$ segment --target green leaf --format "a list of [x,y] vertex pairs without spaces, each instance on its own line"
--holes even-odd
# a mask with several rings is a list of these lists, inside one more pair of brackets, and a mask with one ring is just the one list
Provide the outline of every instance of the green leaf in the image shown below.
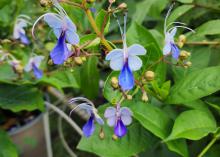
[[196,31],[195,35],[194,33],[189,33],[192,35],[189,37],[190,41],[197,40],[197,38],[202,37],[208,35],[215,35],[220,34],[220,29],[219,31],[220,24],[220,20],[211,20],[205,23],[200,26],[194,31]]
[[85,64],[84,63],[80,72],[80,76],[81,84],[80,82],[81,87],[80,87],[82,92],[88,97],[90,98],[94,98],[98,95],[99,89],[99,72],[97,66],[98,62],[98,58],[93,56],[94,57],[90,57]]
[[18,112],[24,110],[26,110],[31,111],[36,109],[43,110],[44,110],[44,104],[43,97],[41,93],[37,88],[30,86],[18,86],[5,84],[1,84],[0,87],[0,107],[6,109],[12,110],[14,112]]
[[168,23],[174,22],[175,21],[180,17],[186,13],[186,12],[190,10],[195,6],[193,5],[182,5],[178,7],[173,11],[172,12],[168,19]]
[[184,138],[192,140],[198,140],[208,135],[209,133],[214,132],[215,132],[217,128],[216,126],[216,122],[213,116],[212,116],[206,112],[199,110],[189,110],[191,111],[186,111],[182,113],[176,118],[172,131],[170,135],[166,140],[171,140],[180,138]]
[[122,96],[122,94],[118,89],[114,89],[111,84],[111,81],[112,77],[118,77],[119,72],[117,72],[113,71],[108,77],[105,82],[103,92],[104,96],[109,102],[114,104],[114,103],[119,101]]
[[45,76],[41,79],[38,82],[38,83],[43,84],[48,84],[54,86],[54,87],[59,89],[71,87],[72,88],[80,88],[80,83],[79,72],[77,68],[76,68],[72,70],[74,71],[69,70],[61,71],[62,70],[53,71],[49,76]]
[[12,84],[16,83],[14,82],[15,80],[18,76],[16,73],[15,74],[11,66],[7,64],[3,64],[1,65],[0,66],[0,82],[4,83],[8,83]]
[[129,157],[138,153],[146,149],[151,149],[151,147],[155,144],[156,140],[139,124],[137,123],[133,123],[132,125],[128,127],[128,131],[126,135],[122,138],[115,141],[112,138],[113,133],[113,129],[107,126],[104,126],[104,129],[105,137],[102,141],[99,137],[99,132],[100,128],[98,125],[94,134],[89,138],[87,138],[83,137],[77,147],[78,149],[94,153],[102,157]]
[[7,134],[7,133],[1,130],[0,131],[0,157],[18,157],[18,153],[17,152],[16,147],[12,142],[10,139],[10,138]]
[[165,0],[144,0],[142,1],[138,2],[134,1],[136,2],[135,4],[135,8],[136,8],[135,12],[134,12],[132,17],[133,21],[137,22],[138,24],[142,24],[147,17],[146,17],[147,15],[153,17],[158,17],[158,19],[161,12],[166,6],[166,4],[169,2]]
[[[133,112],[133,114],[134,118],[140,122],[142,126],[156,136],[162,139],[163,140],[164,139],[168,136],[171,129],[172,121],[167,115],[167,114],[157,107],[148,103],[138,102],[132,102],[128,101],[127,103],[123,104],[124,105],[129,106]],[[166,142],[166,143],[169,149],[183,156],[188,156],[188,152],[187,147],[185,140],[174,140],[176,141],[172,141]]]
[[110,25],[110,17],[108,13],[104,10],[102,9],[97,15],[95,20],[96,22],[97,27],[98,27],[100,32],[104,31],[104,33],[107,33]]
[[144,46],[148,45],[149,44],[153,44],[151,43],[155,44],[155,45],[159,50],[159,47],[156,40],[155,40],[153,36],[147,29],[142,26],[137,24],[138,23],[132,23],[132,24],[129,28],[127,32],[127,39],[128,45],[135,44],[140,44]]
[[215,66],[217,67],[211,67],[200,70],[195,71],[189,74],[184,78],[175,84],[172,88],[170,94],[167,99],[166,102],[166,103],[173,104],[183,103],[192,101],[203,97],[211,94],[219,90],[220,88],[220,74],[219,76],[220,70],[220,66]]
[[184,3],[192,3],[194,1],[192,0],[178,0],[179,2]]

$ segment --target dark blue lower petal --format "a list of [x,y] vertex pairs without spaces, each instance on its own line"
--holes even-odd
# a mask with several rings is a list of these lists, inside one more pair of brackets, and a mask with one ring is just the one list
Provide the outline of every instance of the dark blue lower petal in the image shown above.
[[94,121],[94,115],[91,115],[89,119],[85,125],[83,127],[83,132],[86,137],[90,137],[94,132],[95,128]]
[[134,78],[132,72],[129,67],[127,62],[126,62],[123,67],[120,73],[119,78],[119,85],[121,86],[122,90],[129,90],[133,88],[134,86]]
[[68,55],[70,54],[65,41],[65,32],[62,32],[60,36],[56,45],[52,51],[51,50],[50,56],[53,61],[54,64],[63,64],[65,60],[66,61],[68,59]]
[[37,68],[35,64],[32,65],[32,66],[34,74],[37,79],[39,79],[43,76],[43,72],[39,69]]
[[121,119],[117,120],[117,121],[116,125],[114,129],[114,134],[119,137],[123,137],[127,132],[127,128],[126,127],[123,123]]
[[26,35],[22,33],[19,33],[21,42],[26,45],[30,44],[30,42]]
[[177,60],[179,57],[180,51],[178,47],[173,43],[172,42],[171,47],[172,57]]

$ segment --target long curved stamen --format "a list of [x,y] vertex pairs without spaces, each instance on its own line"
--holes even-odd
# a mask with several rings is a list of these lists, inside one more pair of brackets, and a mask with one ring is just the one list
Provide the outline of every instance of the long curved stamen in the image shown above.
[[58,9],[58,13],[63,16],[66,16],[68,14],[66,12],[62,7],[57,0],[52,0],[53,5]]
[[74,102],[80,101],[84,101],[88,103],[89,104],[94,107],[94,106],[93,102],[86,98],[82,97],[75,97],[77,98],[73,98],[69,100],[69,104],[76,103]]
[[196,32],[192,29],[188,27],[184,26],[175,26],[171,28],[166,32],[171,32],[173,29],[178,28],[184,28],[194,33]]
[[171,26],[175,24],[177,24],[185,26],[188,25],[186,23],[178,22],[173,22],[169,23],[166,27],[166,31],[167,33],[167,29]]
[[73,111],[74,111],[80,107],[83,106],[89,106],[93,107],[93,105],[86,103],[82,103],[80,104],[79,104],[70,111],[69,117],[72,115]]
[[127,12],[125,12],[124,17],[124,26],[123,37],[123,41],[124,55],[124,61],[126,61],[128,57],[127,47],[126,38],[126,30],[127,16]]
[[113,15],[116,19],[117,23],[119,27],[122,39],[123,39],[123,32],[120,22],[118,18],[115,14],[114,12]]
[[34,22],[32,29],[32,35],[34,39],[35,37],[34,32],[36,24],[45,16],[48,15],[54,15],[58,17],[59,19],[63,19],[62,18],[59,14],[53,13],[46,13],[42,15]]
[[166,34],[167,26],[167,20],[170,15],[171,11],[173,8],[175,4],[174,2],[170,7],[166,15],[164,25],[164,34]]
[[23,14],[21,14],[17,17],[20,18],[25,18],[29,20],[30,20],[32,19],[28,16]]

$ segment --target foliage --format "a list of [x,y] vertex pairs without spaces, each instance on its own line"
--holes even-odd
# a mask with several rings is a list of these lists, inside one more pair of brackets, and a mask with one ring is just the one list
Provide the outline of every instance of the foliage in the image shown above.
[[[82,95],[94,100],[103,96],[108,103],[97,108],[102,118],[107,107],[120,105],[128,107],[132,111],[133,123],[127,127],[128,131],[123,138],[111,139],[115,130],[105,124],[103,128],[97,125],[94,134],[90,138],[82,137],[77,147],[80,150],[89,152],[104,157],[113,157],[117,156],[124,157],[140,154],[147,157],[159,155],[164,157],[171,156],[198,156],[216,157],[220,155],[218,148],[219,144],[214,142],[220,138],[219,125],[220,108],[219,104],[220,76],[220,55],[219,51],[220,25],[219,15],[220,11],[217,0],[206,1],[202,0],[177,0],[169,17],[167,23],[176,21],[183,22],[195,31],[194,33],[184,29],[179,29],[175,38],[175,42],[181,50],[185,50],[187,57],[176,60],[169,56],[163,56],[164,38],[164,18],[171,4],[169,0],[119,0],[109,5],[109,1],[64,1],[60,3],[76,26],[80,41],[79,43],[71,45],[72,54],[60,65],[52,64],[50,53],[56,44],[57,40],[53,33],[51,25],[47,26],[48,21],[36,24],[35,31],[35,39],[31,35],[31,28],[36,19],[46,11],[55,12],[53,6],[47,4],[44,10],[38,2],[32,0],[26,1],[21,0],[11,1],[0,1],[0,30],[0,56],[0,108],[14,112],[39,110],[43,112],[45,110],[44,101],[49,92],[47,87],[53,87],[65,94]],[[128,10],[128,16],[126,37],[128,46],[135,44],[141,44],[147,51],[146,55],[139,56],[143,64],[139,70],[133,72],[135,84],[131,90],[123,91],[116,81],[116,88],[112,80],[120,75],[120,71],[111,71],[105,57],[113,49],[122,47],[121,35],[117,23],[116,15],[122,26],[124,21],[120,19]],[[27,45],[23,44],[18,40],[13,39],[12,35],[16,19],[21,14],[29,15],[31,24],[25,30],[31,44]],[[0,157],[18,157],[14,146],[5,132],[0,130]],[[34,70],[26,73],[23,69],[34,54],[46,57],[38,68],[43,71],[43,77],[38,80],[34,75]],[[2,54],[12,55],[19,62],[19,66],[14,66],[7,60],[3,60]],[[100,139],[100,130],[104,131],[104,138]],[[181,41],[181,35],[185,36],[187,41]],[[152,79],[147,76],[146,72],[153,74]],[[126,3],[127,7],[120,4]]]

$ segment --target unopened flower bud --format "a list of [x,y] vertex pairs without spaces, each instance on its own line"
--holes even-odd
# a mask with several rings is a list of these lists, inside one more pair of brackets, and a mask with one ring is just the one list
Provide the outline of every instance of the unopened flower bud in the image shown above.
[[118,138],[114,133],[112,136],[112,139],[116,141],[117,139],[118,141]]
[[48,7],[52,5],[52,1],[50,0],[40,0],[40,5],[43,7]]
[[114,89],[115,87],[115,89],[119,87],[118,81],[117,77],[112,77],[111,80],[111,84]]
[[188,58],[188,56],[187,51],[183,50],[180,52],[179,58],[182,60],[184,60]]
[[126,9],[127,8],[127,4],[126,3],[122,3],[117,7],[120,9]]
[[148,97],[146,92],[144,90],[142,97],[142,101],[147,102],[148,101]]
[[184,43],[180,41],[178,41],[177,44],[179,48],[182,48],[184,45]]
[[192,66],[192,62],[188,61],[184,64],[188,67],[191,67]]
[[190,52],[187,52],[187,55],[188,57],[192,55],[191,54]]
[[66,62],[69,64],[73,61],[72,57],[68,58]]
[[101,128],[99,135],[99,137],[102,141],[105,137],[105,135],[102,129]]
[[179,36],[179,41],[183,43],[183,45],[186,41],[186,36],[182,34],[182,35]]
[[77,65],[82,65],[83,63],[83,62],[81,58],[82,57],[74,57],[74,60]]
[[53,63],[52,59],[49,59],[48,61],[48,65],[53,65]]
[[7,39],[3,39],[2,42],[4,44],[12,43],[11,42],[11,40]]
[[116,0],[109,0],[109,3],[112,3],[110,4],[115,3]]
[[151,81],[154,80],[155,76],[154,72],[152,71],[148,71],[146,72],[145,73],[145,77],[147,81]]
[[81,61],[85,62],[86,61],[86,57],[84,56],[80,58],[83,60]]
[[127,99],[129,100],[132,100],[132,95],[127,95]]

